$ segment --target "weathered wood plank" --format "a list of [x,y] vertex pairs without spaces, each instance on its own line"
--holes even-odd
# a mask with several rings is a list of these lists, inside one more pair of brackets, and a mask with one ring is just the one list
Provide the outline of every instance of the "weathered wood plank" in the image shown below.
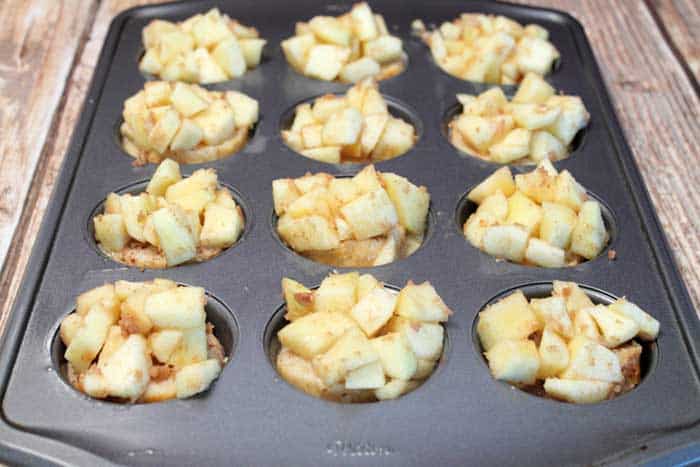
[[690,70],[694,75],[696,80],[700,80],[700,3],[696,0],[648,0],[648,4],[655,10],[674,45],[687,64]]
[[[62,57],[62,65],[72,68],[65,73],[70,75],[65,91],[62,106],[58,109],[52,109],[48,106],[43,108],[49,120],[56,114],[55,124],[50,134],[46,137],[35,134],[39,151],[43,152],[24,211],[9,252],[5,268],[0,279],[0,331],[4,326],[11,306],[18,289],[57,176],[85,98],[109,25],[114,16],[125,9],[147,2],[135,0],[110,0],[102,2],[96,12],[85,13],[87,23],[84,33],[74,32],[76,41],[82,40],[82,47],[78,50],[77,43],[74,52],[81,54],[77,60],[72,57]],[[97,8],[96,4],[92,7],[85,1],[75,0],[72,8],[64,7],[67,15],[76,15],[72,10],[88,10]],[[17,177],[6,176],[0,161],[0,185],[16,182]],[[54,42],[59,49],[67,48],[66,42],[54,38]],[[13,232],[0,233],[0,243],[6,235],[8,244]],[[6,59],[4,54],[0,54],[0,66],[4,66]],[[2,121],[0,121],[0,132],[6,134]],[[47,31],[56,27],[51,25],[43,25]],[[25,14],[16,11],[11,16]],[[4,18],[0,15],[0,25]],[[51,3],[51,0],[40,3]],[[22,3],[18,0],[14,3]]]
[[0,233],[0,266],[2,265],[19,219],[35,169],[51,127],[72,67],[81,36],[92,20],[91,7],[92,2],[77,0],[0,1],[0,132],[3,136],[0,140]]

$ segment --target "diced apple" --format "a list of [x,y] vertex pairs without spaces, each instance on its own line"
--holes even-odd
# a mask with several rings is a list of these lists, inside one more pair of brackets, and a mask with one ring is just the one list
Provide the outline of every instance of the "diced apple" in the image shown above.
[[533,333],[543,328],[529,304],[522,291],[517,291],[489,306],[484,310],[480,312],[477,327],[477,332],[482,346],[486,352],[502,340],[517,340],[526,339]]
[[570,358],[568,367],[560,376],[565,379],[588,380],[616,383],[623,381],[623,378],[618,358],[612,351],[601,345],[583,336],[577,336],[569,342],[569,348]]
[[384,335],[370,340],[375,349],[378,354],[386,375],[390,377],[404,380],[408,380],[413,377],[417,369],[417,361],[404,336],[399,333],[388,333]]
[[581,207],[576,224],[572,233],[570,248],[572,252],[580,255],[588,259],[594,259],[604,248],[608,238],[607,230],[602,216],[600,204],[596,201],[585,201]]
[[221,371],[221,367],[217,359],[210,359],[204,361],[186,366],[177,372],[175,379],[176,381],[176,394],[177,398],[182,399],[187,398],[207,390],[211,384],[219,375]]
[[370,337],[374,336],[389,320],[392,316],[397,303],[397,295],[388,291],[382,287],[376,287],[364,295],[350,310],[350,315],[358,324],[363,331]]
[[154,357],[161,363],[167,363],[176,348],[181,344],[183,337],[182,331],[174,329],[166,329],[151,333],[148,337],[148,343]]
[[376,361],[357,368],[347,373],[345,381],[345,388],[349,390],[372,389],[377,389],[383,387],[386,383],[383,367],[380,361]]
[[430,282],[425,282],[418,284],[409,281],[400,292],[396,306],[396,314],[412,320],[427,322],[442,322],[446,321],[452,312],[437,293]]
[[513,177],[509,168],[507,167],[503,167],[497,170],[469,192],[468,199],[474,203],[481,204],[485,198],[495,193],[499,190],[507,197],[513,194],[516,188]]
[[177,288],[152,294],[147,297],[144,306],[144,311],[157,329],[177,329],[184,330],[203,326],[206,318],[204,307],[207,302],[203,287],[178,287]]
[[564,205],[554,203],[544,202],[542,205],[542,218],[539,230],[539,236],[542,240],[555,247],[562,249],[568,248],[571,240],[571,236],[577,221],[577,215],[572,209]]
[[359,329],[355,327],[349,329],[341,336],[337,340],[325,353],[315,356],[312,360],[312,365],[317,374],[326,385],[330,386],[344,380],[347,374],[351,371],[371,363],[378,361],[379,355],[364,333]]
[[298,355],[308,359],[325,352],[349,329],[356,326],[353,320],[344,313],[334,312],[315,312],[300,317],[281,329],[278,333],[278,338],[283,345]]
[[546,378],[544,385],[545,392],[552,397],[565,401],[574,403],[585,404],[597,403],[606,400],[612,394],[613,384],[608,382],[583,380],[577,380],[554,378]]
[[95,238],[100,245],[108,251],[116,252],[120,251],[125,247],[129,240],[129,236],[121,214],[103,214],[95,217],[93,220],[95,232]]
[[548,327],[545,327],[540,342],[539,348],[540,366],[537,375],[537,379],[544,379],[556,376],[566,369],[569,363],[569,354],[566,342],[561,336]]
[[566,302],[564,298],[555,296],[544,298],[534,298],[530,300],[530,307],[534,312],[542,327],[547,327],[563,337],[570,338],[574,337],[574,330],[572,322],[566,307]]
[[485,229],[482,241],[484,251],[490,255],[516,262],[520,262],[523,260],[528,243],[529,235],[525,228],[515,225],[498,225],[488,227]]
[[622,315],[616,313],[603,305],[599,305],[587,309],[594,319],[602,335],[602,341],[607,348],[614,348],[621,345],[635,337],[639,331],[639,326],[634,320]]
[[564,250],[555,246],[553,246],[542,240],[535,238],[530,238],[525,253],[525,260],[530,263],[541,267],[552,268],[559,268],[565,266],[565,259],[566,255]]
[[502,340],[498,342],[485,353],[491,372],[495,379],[505,381],[516,384],[534,384],[540,364],[538,350],[533,341],[525,339],[521,340]]
[[309,289],[300,283],[285,277],[282,280],[282,288],[286,306],[285,320],[292,321],[315,311],[315,294]]
[[379,74],[381,70],[379,63],[369,57],[363,57],[359,59],[351,62],[344,65],[339,74],[340,80],[347,83],[356,83]]
[[617,300],[609,306],[610,310],[622,316],[626,317],[635,321],[639,327],[638,336],[644,340],[651,341],[657,338],[659,332],[660,324],[657,320],[633,303],[623,298]]
[[330,81],[336,78],[350,55],[350,49],[346,47],[340,47],[336,45],[322,44],[312,45],[308,53],[308,58],[304,67],[304,74],[311,77],[323,80]]
[[345,219],[353,230],[356,239],[361,240],[368,239],[385,233],[398,223],[398,216],[396,210],[387,193],[384,189],[380,189],[361,196],[349,203],[343,206],[340,211]]
[[342,274],[330,274],[322,281],[320,286],[316,291],[314,295],[314,307],[315,311],[333,312],[339,312],[348,313],[354,307],[357,302],[357,284],[359,276],[357,272]]
[[193,259],[196,255],[196,246],[194,237],[189,227],[189,223],[184,216],[171,207],[159,209],[152,214],[153,225],[157,235],[162,250],[165,255],[168,266],[172,266],[180,264]]
[[258,101],[240,92],[234,91],[226,91],[226,98],[233,110],[234,114],[234,118],[237,127],[251,127],[258,121],[259,115],[259,105]]

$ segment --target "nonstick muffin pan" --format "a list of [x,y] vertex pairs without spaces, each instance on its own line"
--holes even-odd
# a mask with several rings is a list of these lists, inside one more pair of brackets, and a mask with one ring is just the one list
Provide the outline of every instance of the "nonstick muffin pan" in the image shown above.
[[[434,374],[423,386],[399,399],[380,403],[343,405],[312,398],[282,381],[270,363],[271,330],[279,325],[282,276],[315,286],[333,269],[304,258],[285,248],[274,232],[271,180],[324,171],[337,175],[354,175],[361,167],[328,165],[304,158],[287,147],[278,133],[296,104],[318,95],[343,92],[347,85],[316,81],[297,74],[287,64],[278,43],[292,34],[295,22],[320,14],[341,15],[350,5],[306,0],[284,3],[267,0],[242,0],[235,2],[188,2],[131,9],[118,16],[113,22],[3,340],[0,355],[2,418],[0,426],[0,459],[19,464],[103,465],[107,463],[142,465],[426,465],[549,465],[689,461],[700,455],[694,440],[700,439],[698,321],[610,101],[582,27],[572,17],[560,12],[484,1],[401,2],[376,0],[370,6],[385,17],[392,32],[402,38],[409,60],[405,73],[381,83],[381,92],[420,122],[421,136],[414,147],[400,158],[377,164],[377,170],[396,173],[428,187],[432,198],[430,222],[424,245],[412,256],[368,271],[391,287],[429,280],[454,313],[446,327],[446,350]],[[419,17],[428,25],[450,20],[464,11],[507,15],[522,23],[534,22],[547,28],[563,59],[547,80],[565,93],[582,96],[592,118],[572,156],[554,165],[571,171],[575,178],[609,207],[614,260],[607,254],[574,267],[550,270],[499,262],[471,247],[461,233],[460,199],[498,166],[459,153],[442,133],[461,92],[478,93],[486,87],[452,78],[438,68],[420,39],[411,35],[410,22]],[[237,89],[261,101],[261,118],[249,143],[231,158],[181,168],[187,176],[199,167],[215,167],[221,183],[234,188],[246,218],[246,231],[235,247],[210,261],[159,271],[142,271],[117,264],[95,250],[89,227],[92,213],[109,192],[125,190],[149,179],[156,166],[135,167],[116,141],[123,100],[141,88],[146,78],[138,71],[142,28],[153,18],[179,20],[214,7],[254,27],[268,40],[261,65],[238,80],[206,86],[216,90]],[[192,399],[130,406],[93,400],[72,389],[60,374],[54,340],[60,320],[71,311],[77,293],[113,280],[149,280],[155,276],[204,287],[217,304],[218,324],[229,327],[231,359],[212,389]],[[662,322],[655,353],[639,387],[622,397],[595,405],[579,406],[538,398],[493,380],[472,337],[476,314],[496,296],[517,287],[556,279],[579,282],[605,295],[626,296]]]

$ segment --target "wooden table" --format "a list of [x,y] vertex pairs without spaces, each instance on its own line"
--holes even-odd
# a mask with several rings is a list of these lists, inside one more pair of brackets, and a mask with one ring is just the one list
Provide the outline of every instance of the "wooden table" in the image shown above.
[[[528,4],[552,7],[570,12],[584,25],[614,101],[615,107],[658,212],[697,310],[700,309],[700,196],[697,192],[700,182],[698,141],[700,137],[700,3],[696,0],[524,0]],[[0,332],[4,326],[21,280],[49,198],[81,107],[111,19],[122,10],[142,3],[158,3],[133,0],[2,0],[0,7],[0,265],[4,264],[0,282]]]

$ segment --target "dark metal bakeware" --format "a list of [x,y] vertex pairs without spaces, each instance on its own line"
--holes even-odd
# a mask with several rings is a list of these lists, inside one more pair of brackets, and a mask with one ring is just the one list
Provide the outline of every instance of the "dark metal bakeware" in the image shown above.
[[[429,188],[432,197],[430,234],[416,254],[395,263],[367,270],[391,286],[402,287],[407,280],[430,280],[455,313],[446,326],[449,345],[435,374],[419,389],[397,400],[371,404],[342,405],[318,400],[292,388],[280,379],[267,358],[264,336],[268,323],[281,304],[280,279],[286,275],[309,285],[316,285],[333,269],[298,256],[281,245],[272,228],[271,180],[325,170],[336,175],[355,173],[358,166],[330,166],[299,156],[285,146],[279,135],[281,116],[299,102],[323,93],[344,91],[348,86],[316,81],[297,74],[287,66],[278,43],[293,33],[294,22],[323,13],[337,15],[349,8],[350,2],[239,0],[235,2],[187,2],[131,9],[119,15],[113,22],[2,343],[0,354],[0,392],[2,399],[0,458],[16,464],[251,465],[551,465],[687,461],[699,458],[698,321],[606,91],[600,72],[580,23],[565,13],[495,2],[443,0],[433,2],[376,0],[371,5],[403,40],[409,60],[405,73],[381,83],[381,92],[414,111],[423,128],[420,140],[406,155],[377,165],[380,171],[393,171]],[[480,92],[484,86],[461,81],[442,72],[433,62],[428,50],[409,30],[413,18],[439,24],[465,11],[501,14],[545,26],[562,54],[561,66],[547,78],[556,88],[582,97],[592,117],[579,149],[568,159],[555,163],[558,169],[566,169],[610,207],[616,235],[610,247],[617,252],[615,262],[604,256],[571,268],[546,270],[499,262],[469,246],[454,219],[459,201],[466,191],[498,167],[460,154],[442,134],[443,120],[459,92]],[[233,249],[207,262],[161,271],[142,271],[117,264],[96,251],[87,233],[90,213],[108,193],[149,179],[155,166],[134,167],[114,139],[124,99],[141,89],[146,78],[138,72],[142,28],[153,18],[180,20],[213,7],[258,28],[268,42],[262,64],[239,80],[208,86],[212,89],[239,89],[261,101],[261,119],[248,146],[231,158],[182,168],[187,174],[199,167],[217,168],[221,182],[237,188],[247,215],[247,234]],[[210,391],[189,400],[130,406],[95,401],[73,390],[57,372],[51,352],[55,330],[81,290],[119,279],[145,280],[161,277],[204,287],[230,309],[239,328],[232,358]],[[515,286],[555,279],[576,281],[617,296],[626,295],[661,321],[657,360],[637,389],[615,400],[587,407],[539,399],[493,380],[471,340],[475,315],[491,298]]]

